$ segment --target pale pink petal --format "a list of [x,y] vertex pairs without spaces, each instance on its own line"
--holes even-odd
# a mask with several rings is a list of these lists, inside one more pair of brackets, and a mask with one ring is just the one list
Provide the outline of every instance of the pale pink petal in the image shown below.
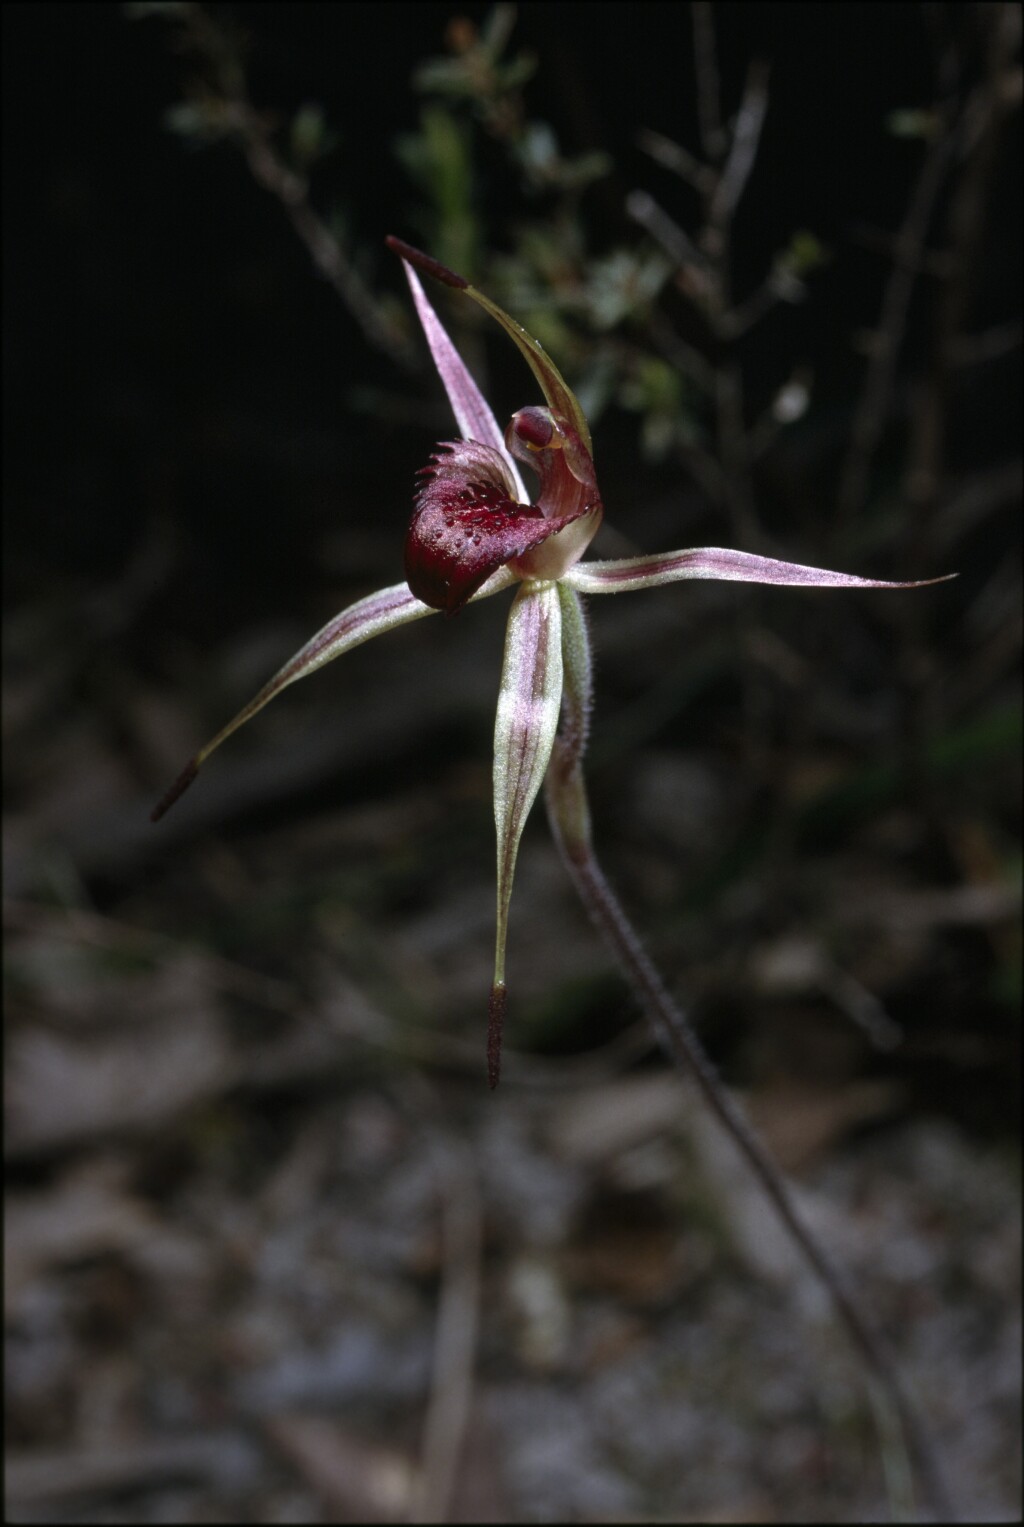
[[420,321],[436,367],[446,391],[461,436],[497,449],[507,463],[515,485],[517,498],[521,502],[528,502],[528,495],[514,461],[505,446],[504,433],[499,427],[492,411],[436,314],[425,294],[416,271],[404,258],[403,265]]
[[497,927],[494,983],[491,996],[488,1062],[490,1086],[496,1086],[500,1068],[501,1025],[505,1004],[504,964],[508,914],[516,858],[523,827],[546,772],[558,724],[562,690],[561,608],[557,584],[522,585],[510,610],[495,730],[494,757],[494,804],[497,835]]
[[689,579],[722,580],[793,586],[833,588],[880,588],[903,589],[927,586],[957,575],[907,582],[872,579],[783,561],[736,550],[711,547],[676,551],[657,555],[609,561],[579,562],[565,573],[564,580],[580,593],[597,594],[631,591]]
[[568,387],[551,358],[520,324],[464,278],[450,270],[434,258],[393,236],[388,236],[384,242],[408,264],[412,264],[453,289],[463,291],[496,319],[513,340],[528,363],[549,405],[556,417],[573,428],[588,455],[592,455],[592,442],[588,424],[578,400]]

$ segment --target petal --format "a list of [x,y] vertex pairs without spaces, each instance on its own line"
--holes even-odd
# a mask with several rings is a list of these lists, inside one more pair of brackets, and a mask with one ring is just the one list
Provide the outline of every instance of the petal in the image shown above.
[[[531,552],[585,513],[585,507],[550,519],[539,508],[516,502],[504,459],[494,449],[474,441],[444,442],[423,472],[426,481],[420,489],[405,545],[405,569],[410,589],[419,600],[450,615],[456,613],[495,570]],[[533,569],[516,568],[519,575]]]
[[494,800],[497,835],[497,924],[494,984],[492,989],[488,1046],[488,1071],[491,1088],[497,1085],[500,1068],[501,1026],[505,1004],[504,963],[508,913],[515,864],[523,826],[546,772],[558,724],[562,687],[561,609],[557,584],[523,585],[510,610],[496,721],[494,755]]
[[580,593],[595,594],[630,591],[688,579],[710,579],[796,586],[839,588],[849,587],[907,589],[939,583],[957,575],[907,582],[871,579],[774,559],[736,550],[711,547],[685,550],[620,560],[577,563],[565,573],[565,580]]
[[514,461],[505,447],[504,436],[490,407],[440,321],[425,294],[416,272],[408,262],[403,259],[403,266],[422,327],[436,367],[446,391],[462,439],[479,441],[499,452],[512,475],[515,499],[525,501],[528,495]]
[[[203,762],[226,739],[259,711],[283,689],[360,644],[386,631],[433,613],[433,609],[415,598],[404,583],[384,589],[357,602],[333,618],[302,647],[268,682],[251,701],[209,742],[197,753],[151,813],[151,821],[158,821],[191,784]],[[472,597],[487,597],[514,581],[514,576],[503,569]]]
[[588,454],[592,454],[592,441],[586,419],[578,401],[565,382],[554,363],[536,340],[496,304],[465,280],[429,256],[393,236],[386,238],[387,245],[407,263],[415,266],[451,287],[464,291],[498,321],[514,341],[529,364],[553,413],[573,426]]

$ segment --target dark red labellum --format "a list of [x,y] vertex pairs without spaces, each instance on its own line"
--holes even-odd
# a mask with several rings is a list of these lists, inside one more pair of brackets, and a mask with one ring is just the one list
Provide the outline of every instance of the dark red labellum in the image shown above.
[[412,594],[428,605],[452,615],[464,606],[491,574],[540,546],[586,512],[583,505],[557,517],[546,517],[541,507],[516,502],[515,491],[504,457],[493,448],[471,440],[440,444],[429,465],[420,472],[424,480],[416,498],[414,512],[405,543],[405,573]]
[[505,462],[495,449],[469,440],[443,443],[420,475],[425,479],[418,492],[405,546],[405,574],[412,593],[426,604],[452,615],[462,607],[492,573],[549,533],[539,510],[518,503]]

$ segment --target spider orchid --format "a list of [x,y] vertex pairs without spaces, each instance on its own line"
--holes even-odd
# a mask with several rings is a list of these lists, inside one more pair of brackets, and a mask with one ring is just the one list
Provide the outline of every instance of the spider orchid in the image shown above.
[[[590,707],[590,658],[581,595],[620,593],[695,578],[826,588],[910,588],[941,580],[895,583],[828,571],[729,549],[701,548],[609,561],[580,561],[604,516],[594,468],[590,430],[578,401],[541,345],[489,298],[435,260],[394,237],[386,243],[401,258],[421,325],[453,412],[460,439],[440,443],[422,472],[405,546],[405,580],[358,601],[329,621],[191,761],[151,814],[156,822],[182,794],[211,753],[287,686],[380,633],[440,611],[451,617],[466,605],[520,584],[510,608],[495,728],[493,780],[497,844],[497,928],[487,1047],[489,1084],[497,1086],[506,1000],[505,949],[513,874],[524,824],[546,774],[553,825],[567,859],[579,868],[589,852],[589,821],[580,768]],[[503,432],[423,291],[417,269],[472,298],[500,324],[524,356],[546,402],[519,409]],[[516,463],[529,464],[540,482],[539,496],[531,502]]]

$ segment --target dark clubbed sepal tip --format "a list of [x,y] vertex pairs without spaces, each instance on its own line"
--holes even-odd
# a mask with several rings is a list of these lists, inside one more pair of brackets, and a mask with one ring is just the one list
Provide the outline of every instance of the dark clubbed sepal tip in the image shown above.
[[445,284],[460,290],[466,289],[469,284],[466,280],[429,255],[419,250],[394,236],[388,235],[385,240],[387,247],[405,261]]
[[150,814],[150,820],[154,823],[158,821],[182,795],[192,783],[198,773],[199,765],[197,760],[192,759],[178,778],[153,809]]
[[487,1052],[488,1080],[489,1086],[492,1091],[497,1087],[500,1077],[502,1041],[505,1014],[507,1005],[507,990],[504,982],[498,982],[493,986],[489,1002],[489,1014]]

